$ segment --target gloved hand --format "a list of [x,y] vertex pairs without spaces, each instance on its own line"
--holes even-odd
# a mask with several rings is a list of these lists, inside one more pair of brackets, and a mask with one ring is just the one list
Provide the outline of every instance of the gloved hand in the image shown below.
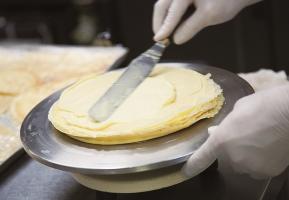
[[191,156],[183,168],[184,174],[190,177],[197,175],[217,159],[216,158],[221,157],[236,171],[242,173],[246,173],[256,178],[262,178],[275,176],[281,173],[289,164],[289,84],[287,84],[259,92],[243,98],[236,103],[232,112],[223,120],[219,126],[215,127],[209,128],[209,137],[205,143]]
[[178,27],[174,35],[174,42],[177,44],[181,44],[186,42],[190,39],[201,30],[206,27],[211,25],[215,25],[221,23],[231,20],[240,11],[244,8],[262,0],[158,0],[154,6],[153,19],[153,30],[155,34],[154,40],[158,41],[169,37],[178,24],[184,14],[190,5],[193,4],[196,8],[195,12],[185,21]]

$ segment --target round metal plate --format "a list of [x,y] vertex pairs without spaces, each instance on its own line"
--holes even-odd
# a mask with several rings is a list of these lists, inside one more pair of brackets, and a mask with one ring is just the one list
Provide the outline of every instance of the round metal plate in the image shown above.
[[57,131],[49,121],[47,117],[50,107],[59,97],[61,91],[54,93],[39,104],[28,114],[21,127],[21,139],[25,150],[31,157],[48,166],[62,170],[85,174],[123,174],[151,170],[173,165],[185,161],[194,151],[198,149],[208,136],[207,132],[207,128],[220,123],[232,109],[236,101],[240,98],[253,93],[253,90],[249,84],[235,74],[222,69],[213,67],[196,65],[187,63],[163,63],[164,65],[186,67],[197,71],[203,74],[210,73],[214,81],[220,85],[224,92],[225,102],[222,109],[214,118],[202,120],[188,128],[166,136],[146,141],[131,144],[107,146],[87,144],[73,139]]

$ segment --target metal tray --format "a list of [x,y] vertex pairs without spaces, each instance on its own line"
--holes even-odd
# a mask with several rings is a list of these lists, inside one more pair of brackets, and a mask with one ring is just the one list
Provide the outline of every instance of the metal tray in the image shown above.
[[31,157],[48,166],[62,170],[76,173],[87,174],[124,174],[151,170],[174,165],[186,161],[190,155],[194,153],[208,137],[207,130],[208,127],[219,124],[227,115],[232,109],[236,101],[242,97],[253,93],[252,87],[244,80],[235,74],[220,68],[206,66],[202,66],[190,63],[162,63],[166,66],[175,66],[184,67],[195,70],[203,74],[210,73],[214,81],[220,85],[224,91],[225,103],[222,109],[214,118],[202,120],[188,128],[166,136],[146,141],[131,144],[107,146],[87,144],[73,139],[57,131],[48,120],[47,115],[51,106],[59,97],[61,91],[56,92],[44,100],[33,109],[23,122],[21,129],[21,139],[25,150]]

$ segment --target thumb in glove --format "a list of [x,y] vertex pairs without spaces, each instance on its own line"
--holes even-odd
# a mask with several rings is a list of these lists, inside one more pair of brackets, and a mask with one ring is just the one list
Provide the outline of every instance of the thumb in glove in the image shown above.
[[211,132],[217,128],[217,126],[212,126],[214,127],[210,127],[208,132],[209,132],[210,136],[209,137],[203,145],[196,151],[194,153],[188,160],[182,169],[183,174],[188,177],[193,177],[197,175],[202,172],[216,160],[218,156],[218,145],[217,138],[214,136],[210,134]]

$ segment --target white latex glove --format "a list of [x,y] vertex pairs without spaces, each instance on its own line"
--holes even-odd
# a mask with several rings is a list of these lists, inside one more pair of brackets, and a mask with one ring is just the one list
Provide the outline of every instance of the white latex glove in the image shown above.
[[260,92],[258,91],[264,90],[278,86],[286,84],[288,84],[287,75],[285,71],[280,71],[276,72],[272,70],[268,69],[261,69],[255,72],[245,73],[239,73],[238,75],[242,77],[244,79],[252,86],[255,91],[256,92]]
[[242,173],[246,173],[256,178],[272,177],[281,173],[289,164],[289,83],[272,89],[264,90],[241,99],[236,103],[232,112],[223,120],[219,126],[215,127],[209,128],[210,135],[206,142],[191,156],[183,168],[184,174],[190,177],[197,175],[212,163],[220,156],[236,171]]
[[244,8],[262,0],[158,0],[154,6],[153,19],[153,30],[155,34],[154,40],[158,41],[169,37],[179,23],[182,17],[185,13],[189,6],[193,4],[196,8],[195,12],[186,20],[178,27],[174,35],[174,42],[177,44],[181,44],[186,42],[192,38],[196,34],[201,30],[207,26],[219,24],[230,20],[236,15]]

